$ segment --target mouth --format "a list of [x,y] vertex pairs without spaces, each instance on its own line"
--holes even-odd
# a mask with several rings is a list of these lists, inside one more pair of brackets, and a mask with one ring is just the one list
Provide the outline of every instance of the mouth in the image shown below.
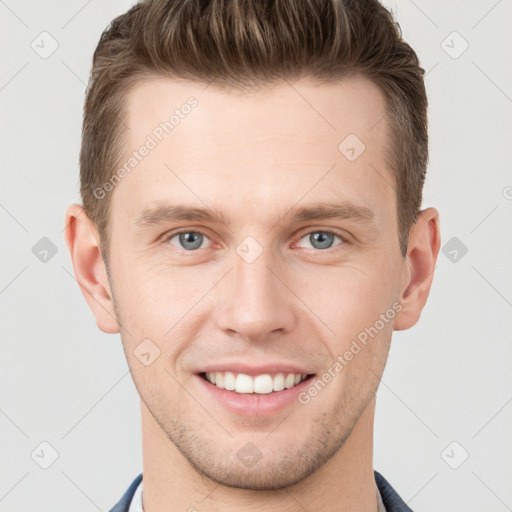
[[278,394],[299,386],[305,381],[313,378],[316,374],[298,373],[267,373],[256,375],[250,375],[243,373],[237,373],[229,371],[214,371],[210,372],[202,372],[197,374],[203,379],[217,388],[223,390],[242,395],[261,395]]

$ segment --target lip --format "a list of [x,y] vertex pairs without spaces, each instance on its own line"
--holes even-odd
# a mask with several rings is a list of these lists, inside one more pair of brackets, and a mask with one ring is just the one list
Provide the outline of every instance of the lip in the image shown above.
[[313,372],[307,369],[292,365],[280,363],[274,363],[262,365],[252,365],[252,366],[242,363],[232,362],[234,363],[229,363],[210,365],[200,369],[196,372],[197,374],[211,372],[222,372],[229,371],[235,373],[242,373],[254,377],[258,375],[282,373],[285,374],[291,373],[302,374],[312,374]]
[[[205,379],[200,374],[194,375],[202,392],[215,401],[231,412],[239,415],[250,416],[269,416],[278,412],[290,406],[296,401],[299,394],[310,385],[312,378],[314,378],[314,374],[309,374],[307,378],[291,388],[280,391],[267,394],[259,394],[255,393],[245,394],[238,393],[219,388]],[[299,371],[291,371],[288,373],[302,373]]]

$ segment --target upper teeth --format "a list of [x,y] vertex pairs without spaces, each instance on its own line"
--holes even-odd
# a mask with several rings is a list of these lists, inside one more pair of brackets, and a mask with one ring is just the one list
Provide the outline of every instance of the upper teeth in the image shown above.
[[206,372],[206,379],[213,384],[222,389],[230,390],[239,393],[252,393],[267,394],[273,391],[280,391],[284,389],[288,389],[296,385],[307,377],[307,374],[299,374],[290,373],[288,374],[278,373],[273,376],[269,374],[264,374],[253,377],[249,375],[241,373],[236,374],[227,370],[226,372]]

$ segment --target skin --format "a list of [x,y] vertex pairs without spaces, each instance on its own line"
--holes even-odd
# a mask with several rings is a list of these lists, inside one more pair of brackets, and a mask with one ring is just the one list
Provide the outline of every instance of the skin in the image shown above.
[[[199,105],[115,187],[111,194],[109,277],[99,249],[99,233],[78,204],[68,207],[66,238],[79,284],[101,331],[120,334],[130,370],[141,399],[143,443],[144,509],[150,512],[190,509],[218,511],[378,510],[372,456],[375,395],[385,364],[393,330],[407,329],[416,323],[428,297],[440,244],[438,212],[431,207],[421,212],[410,233],[407,257],[400,255],[393,177],[384,159],[388,137],[383,96],[378,88],[366,78],[354,77],[328,85],[303,79],[291,85],[284,81],[245,95],[202,84],[153,78],[136,86],[129,95],[126,113],[126,155],[141,145],[154,128],[192,95]],[[239,415],[225,409],[198,385],[197,369],[212,362],[239,361],[255,365],[271,360],[297,364],[320,376],[366,327],[372,326],[395,303],[402,309],[306,406],[298,402],[272,415],[259,417]],[[135,224],[143,209],[163,203],[215,208],[230,222],[167,221],[147,227]],[[350,218],[289,222],[294,209],[322,202],[348,202],[372,210],[371,220]],[[352,132],[366,144],[366,150],[352,163],[338,149],[339,143]],[[251,234],[263,251],[251,264],[236,253],[238,244]],[[147,367],[133,353],[143,339],[151,339],[161,354]],[[187,251],[175,235],[179,230],[204,232],[202,248]],[[249,441],[263,456],[252,468],[241,463],[236,454]],[[308,235],[324,230],[336,232],[330,248],[317,248]]]

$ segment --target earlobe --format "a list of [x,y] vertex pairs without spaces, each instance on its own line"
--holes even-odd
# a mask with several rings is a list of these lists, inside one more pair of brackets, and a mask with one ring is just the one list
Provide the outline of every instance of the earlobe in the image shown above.
[[440,244],[439,213],[433,208],[429,208],[417,214],[417,222],[412,226],[409,236],[409,241],[407,255],[404,264],[404,280],[401,292],[401,299],[402,309],[396,318],[394,330],[405,330],[416,324],[426,303],[431,287]]
[[71,257],[75,275],[82,292],[95,317],[97,325],[104,333],[119,333],[119,326],[115,311],[112,294],[99,244],[99,238],[96,228],[85,212],[82,206],[75,204],[68,208],[65,219],[65,240]]

